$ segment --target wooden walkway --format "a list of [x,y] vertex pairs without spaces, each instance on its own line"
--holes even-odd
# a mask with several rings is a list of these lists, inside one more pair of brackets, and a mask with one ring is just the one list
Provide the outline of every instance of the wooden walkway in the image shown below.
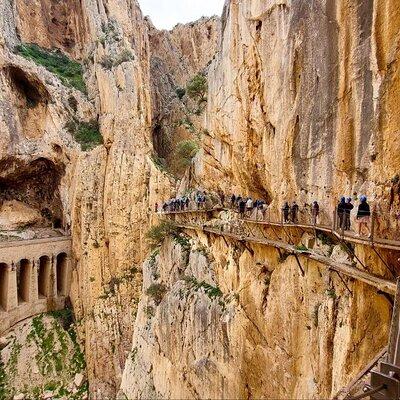
[[[248,223],[256,225],[276,227],[287,228],[297,228],[307,230],[317,230],[335,235],[340,240],[344,240],[352,243],[366,245],[372,247],[400,251],[400,241],[386,239],[373,237],[371,238],[359,236],[350,231],[343,232],[334,228],[333,226],[322,225],[316,224],[317,225],[300,223],[297,224],[268,221],[259,221],[248,218],[238,220]],[[221,207],[217,207],[213,209],[201,210],[186,210],[170,212],[164,212],[160,215],[176,215],[199,214],[205,214],[213,212],[230,211],[237,211],[227,208]]]
[[396,282],[381,278],[356,268],[350,264],[340,263],[331,259],[331,258],[318,254],[310,250],[306,251],[300,250],[293,245],[291,245],[285,242],[240,235],[220,230],[199,225],[179,223],[176,225],[184,229],[198,230],[232,239],[239,241],[264,245],[283,250],[292,255],[301,256],[318,262],[328,267],[328,269],[332,270],[375,287],[382,292],[394,295],[396,292]]

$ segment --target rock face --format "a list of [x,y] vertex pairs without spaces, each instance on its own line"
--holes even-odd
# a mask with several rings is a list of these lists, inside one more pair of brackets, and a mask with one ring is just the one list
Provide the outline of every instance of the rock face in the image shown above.
[[394,202],[390,195],[398,170],[399,161],[397,119],[397,100],[399,51],[398,44],[400,6],[395,2],[365,1],[248,1],[232,0],[226,4],[223,19],[223,35],[222,46],[210,68],[207,125],[210,136],[205,136],[204,145],[211,153],[199,158],[197,179],[215,186],[215,180],[227,191],[235,190],[267,198],[276,206],[280,206],[283,200],[296,198],[301,204],[317,199],[323,203],[323,209],[330,208],[341,194],[366,194],[393,209],[398,208],[398,197]]
[[[208,74],[207,112],[197,118],[202,145],[191,175],[181,183],[180,190],[201,186],[265,198],[277,209],[285,198],[307,203],[318,198],[324,218],[340,194],[367,194],[389,214],[400,211],[399,144],[399,55],[400,7],[397,0],[353,1],[227,0],[222,20],[213,18],[159,32],[143,18],[136,0],[61,1],[45,0],[0,0],[0,222],[3,228],[62,226],[72,233],[75,261],[71,299],[78,321],[77,332],[84,343],[90,392],[95,397],[114,397],[121,386],[127,397],[157,397],[296,398],[329,397],[349,381],[386,342],[390,309],[386,301],[364,284],[350,281],[351,297],[338,279],[316,263],[308,262],[303,278],[294,259],[280,260],[273,249],[254,247],[254,255],[240,245],[205,236],[166,242],[141,268],[148,250],[145,233],[157,218],[151,215],[154,204],[176,192],[168,176],[157,169],[153,155],[168,159],[175,144],[189,135],[175,123],[187,114],[175,91],[200,71]],[[16,44],[36,43],[50,52],[54,48],[82,63],[87,90],[78,90],[43,67],[17,53]],[[380,259],[360,246],[356,252],[374,274],[387,275]],[[102,138],[85,151],[79,137],[97,124]]]
[[[24,399],[32,398],[39,399],[45,398],[45,393],[52,393],[51,398],[64,396],[82,399],[86,397],[88,392],[87,382],[83,373],[85,366],[84,356],[76,339],[75,325],[71,325],[66,312],[54,316],[39,316],[20,323],[14,327],[6,336],[0,339],[5,344],[1,346],[0,357],[0,398],[5,399],[19,398]],[[76,376],[81,377],[79,386],[75,384]]]
[[177,89],[184,88],[189,80],[199,73],[206,73],[209,65],[216,53],[220,40],[221,25],[219,17],[212,18],[204,18],[189,24],[179,24],[171,31],[155,29],[149,20],[149,39],[151,55],[150,63],[152,105],[152,126],[154,149],[158,157],[165,160],[167,166],[173,165],[174,149],[179,141],[189,138],[190,134],[185,127],[178,123],[187,116],[188,111],[177,94]]
[[[2,90],[0,94],[0,159],[1,167],[0,180],[2,211],[10,226],[10,216],[22,208],[48,217],[48,223],[72,229],[75,263],[71,298],[77,317],[83,323],[78,327],[80,336],[84,338],[88,372],[92,392],[104,396],[114,396],[130,345],[141,276],[140,267],[146,248],[144,237],[149,218],[148,199],[160,190],[168,190],[163,179],[152,165],[148,156],[151,152],[151,123],[148,28],[135,0],[100,2],[95,7],[92,3],[43,1],[25,2],[0,2],[2,38],[0,57],[0,75]],[[19,43],[32,42],[50,50],[55,48],[83,62],[87,94],[72,88],[43,67],[18,55],[15,47]],[[90,151],[82,152],[70,131],[70,127],[83,127],[83,134],[87,134],[86,122],[98,122],[103,144]],[[32,214],[18,221],[19,227],[32,223]],[[148,184],[151,180],[156,185],[150,190]]]
[[[352,292],[351,296],[337,276],[328,271],[326,267],[313,261],[302,262],[306,273],[303,278],[294,257],[280,258],[277,250],[263,246],[250,246],[253,254],[241,244],[205,235],[169,240],[145,263],[143,273],[143,296],[139,305],[131,354],[128,358],[122,382],[123,393],[130,398],[330,398],[355,375],[386,345],[391,306],[369,286],[359,282],[348,282]],[[341,251],[338,245],[331,253],[339,258]],[[317,242],[315,246],[324,247],[323,242]],[[383,268],[376,259],[374,265]]]

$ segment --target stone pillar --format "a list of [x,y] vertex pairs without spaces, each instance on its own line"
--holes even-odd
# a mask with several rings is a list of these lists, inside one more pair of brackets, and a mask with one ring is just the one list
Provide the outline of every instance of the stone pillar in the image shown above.
[[68,255],[65,264],[65,268],[64,283],[65,281],[64,288],[64,296],[69,296],[70,292],[71,283],[72,277],[72,259],[70,255]]
[[48,294],[49,298],[56,298],[57,296],[57,269],[56,262],[57,264],[57,259],[55,255],[52,255],[50,263],[51,263],[50,271],[50,278],[49,283]]
[[8,285],[8,289],[6,311],[10,311],[17,307],[18,307],[18,299],[17,280],[16,267],[14,263],[12,265],[7,267]]

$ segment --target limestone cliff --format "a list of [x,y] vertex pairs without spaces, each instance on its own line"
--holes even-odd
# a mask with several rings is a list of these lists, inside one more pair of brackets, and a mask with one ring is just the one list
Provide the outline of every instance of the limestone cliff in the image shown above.
[[[143,296],[140,302],[133,339],[133,348],[124,372],[121,390],[130,398],[329,398],[350,381],[374,355],[383,348],[387,339],[391,305],[367,284],[349,281],[351,295],[336,275],[317,262],[301,260],[305,273],[303,277],[294,257],[283,258],[275,249],[257,245],[244,246],[240,243],[202,234],[187,236],[181,234],[165,241],[161,248],[155,251],[143,267]],[[334,257],[345,257],[340,246],[333,246],[329,252]],[[327,250],[323,241],[317,241],[314,246],[323,251]],[[384,269],[377,258],[372,265]],[[367,255],[359,255],[366,262]]]
[[[275,250],[262,246],[245,247],[241,244],[202,234],[170,238],[141,266],[148,252],[145,233],[157,218],[151,215],[155,202],[168,198],[172,193],[198,187],[266,198],[276,211],[283,200],[296,198],[300,204],[319,199],[323,218],[327,218],[339,194],[366,194],[380,203],[384,213],[400,211],[399,154],[399,114],[400,6],[396,0],[299,0],[227,0],[222,19],[213,18],[159,32],[143,18],[136,0],[59,1],[45,0],[0,0],[0,222],[2,230],[63,228],[73,236],[74,266],[71,299],[79,324],[76,328],[85,348],[89,388],[93,397],[114,397],[121,386],[127,397],[299,398],[330,397],[346,384],[386,342],[391,305],[365,284],[347,280],[351,296],[337,276],[316,262],[307,261],[303,277],[294,258],[278,257]],[[208,80],[207,109],[192,116],[202,145],[192,169],[178,188],[155,162],[155,156],[169,160],[178,141],[190,137],[184,124],[177,123],[188,114],[176,91],[198,72],[205,72]],[[354,250],[371,273],[390,276],[378,256],[360,246]],[[77,72],[73,77],[61,74],[60,65]],[[398,257],[384,253],[384,258],[396,262]]]
[[[177,26],[173,32],[159,33],[144,19],[135,0],[90,2],[17,1],[0,1],[2,38],[0,56],[2,89],[1,93],[0,180],[0,222],[10,235],[16,229],[23,230],[22,236],[27,237],[26,229],[31,228],[30,235],[46,232],[51,226],[71,231],[75,256],[71,298],[77,318],[83,322],[79,327],[80,337],[84,339],[91,393],[112,397],[117,389],[131,341],[141,282],[141,264],[147,251],[145,236],[150,219],[150,208],[161,198],[168,198],[172,189],[169,178],[155,167],[152,160],[153,149],[152,134],[155,109],[152,91],[161,78],[150,65],[164,50],[163,46],[173,46],[163,66],[178,84],[205,67],[214,54],[219,33],[218,19],[204,20],[190,26]],[[57,69],[62,62],[82,73],[71,82]],[[89,135],[98,135],[96,143],[81,142]],[[162,44],[153,46],[151,55],[149,42],[158,36]],[[158,97],[169,96],[175,89],[169,86]],[[177,65],[181,65],[181,71],[174,71]],[[181,40],[183,32],[190,33]]]
[[[188,24],[179,24],[170,31],[155,29],[149,20],[149,38],[151,55],[150,63],[152,105],[153,116],[152,121],[152,133],[155,155],[165,162],[167,168],[172,166],[176,158],[174,151],[177,143],[192,136],[183,122],[190,113],[179,95],[178,90],[186,87],[188,81],[199,73],[207,73],[209,65],[216,54],[220,41],[221,24],[219,17],[212,18],[202,18],[195,22]],[[190,118],[195,119],[199,126],[203,126],[202,117],[197,117],[192,114]]]
[[[400,7],[397,1],[349,1],[231,0],[226,2],[222,20],[222,43],[208,70],[208,101],[201,150],[194,163],[194,173],[183,189],[202,186],[209,190],[240,193],[266,199],[277,213],[283,201],[296,199],[300,205],[317,199],[321,206],[321,218],[328,222],[339,195],[368,195],[372,204],[379,204],[386,219],[392,218],[399,209],[399,133],[397,129],[400,25]],[[351,295],[337,276],[317,263],[307,261],[303,278],[295,258],[279,258],[275,250],[259,246],[245,247],[213,236],[195,235],[185,250],[169,239],[144,265],[143,293],[135,326],[133,347],[124,372],[121,390],[129,397],[328,398],[349,382],[386,344],[391,305],[367,285],[346,279]],[[390,274],[376,254],[361,245],[354,249],[359,259],[371,273],[390,278]],[[382,255],[398,272],[399,266],[394,254],[387,252]],[[301,244],[301,237],[296,237],[296,244]]]
[[[71,226],[75,258],[71,298],[78,319],[82,321],[79,332],[84,341],[91,392],[114,396],[130,344],[135,314],[135,302],[139,295],[138,285],[141,281],[139,266],[145,251],[144,236],[148,219],[148,196],[156,190],[149,190],[148,181],[161,181],[148,156],[152,147],[150,131],[151,123],[148,30],[135,0],[121,2],[109,1],[99,2],[96,6],[90,2],[10,2],[2,1],[1,25],[4,33],[0,57],[2,86],[1,123],[1,182],[6,207],[3,216],[10,215],[9,208],[26,206],[32,209],[20,224],[59,225],[68,230]],[[56,76],[62,63],[67,63],[78,71],[80,66],[56,52],[53,47],[83,63],[83,80],[73,81],[81,90],[74,89],[64,76]],[[102,133],[96,145],[81,142],[82,150],[77,142],[84,136],[97,135],[96,128]],[[35,209],[44,219],[33,219]],[[49,63],[57,56],[56,69]]]
[[203,136],[204,156],[200,157],[197,169],[199,180],[213,186],[217,180],[223,189],[266,198],[276,206],[280,206],[283,200],[296,198],[300,205],[318,198],[324,208],[331,208],[340,194],[368,194],[371,200],[379,199],[387,212],[398,208],[400,200],[391,198],[391,191],[397,192],[397,186],[393,185],[399,172],[398,101],[400,7],[397,1],[326,1],[254,0],[250,1],[232,0],[226,4],[223,17],[223,38],[221,47],[209,71],[209,100],[206,120],[209,136]]

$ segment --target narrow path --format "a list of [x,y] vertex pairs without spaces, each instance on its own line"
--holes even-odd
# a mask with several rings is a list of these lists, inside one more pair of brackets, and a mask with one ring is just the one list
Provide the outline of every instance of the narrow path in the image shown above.
[[[333,224],[330,226],[317,224],[289,223],[284,223],[276,221],[258,221],[250,218],[247,218],[238,220],[257,225],[281,227],[294,227],[304,229],[317,230],[333,234],[339,239],[343,239],[352,243],[366,245],[377,248],[383,248],[391,250],[396,250],[400,251],[400,241],[379,238],[372,236],[371,238],[359,236],[349,231],[342,231],[334,228]],[[217,208],[204,210],[193,210],[171,211],[161,213],[161,215],[198,214],[204,214],[213,212],[228,211],[236,211],[228,208],[218,207]]]

